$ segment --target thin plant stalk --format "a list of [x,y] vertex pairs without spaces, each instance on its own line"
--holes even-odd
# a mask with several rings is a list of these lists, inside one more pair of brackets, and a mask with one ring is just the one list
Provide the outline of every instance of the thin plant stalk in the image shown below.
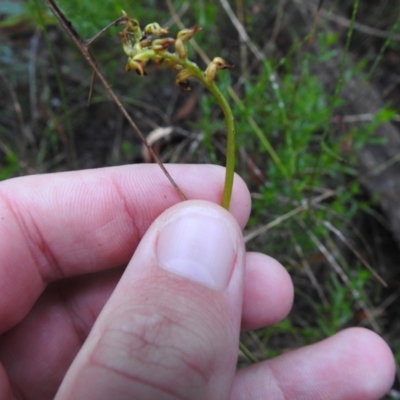
[[182,200],[186,200],[185,196],[156,154],[142,133],[132,119],[126,109],[121,102],[118,97],[114,92],[106,79],[99,70],[96,62],[90,53],[85,42],[83,41],[59,8],[54,0],[45,0],[48,6],[58,20],[65,31],[71,38],[86,60],[92,68],[94,72],[99,79],[114,102],[125,117],[132,128],[138,135],[140,139],[146,147],[153,158],[179,195]]
[[167,61],[177,64],[181,64],[183,68],[189,71],[191,75],[200,81],[210,92],[214,96],[223,112],[225,121],[227,134],[226,157],[226,169],[223,193],[221,204],[225,209],[229,209],[233,186],[234,179],[235,157],[235,130],[233,113],[228,102],[214,81],[208,81],[204,74],[196,64],[188,60],[182,60],[173,53],[166,53],[164,56]]

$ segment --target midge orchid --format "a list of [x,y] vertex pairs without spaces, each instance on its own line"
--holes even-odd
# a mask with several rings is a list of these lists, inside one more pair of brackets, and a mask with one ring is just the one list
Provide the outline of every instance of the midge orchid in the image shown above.
[[[54,0],[45,0],[48,6],[77,47],[93,70],[91,89],[89,95],[89,102],[92,92],[94,77],[98,78],[129,124],[137,134],[165,175],[180,196],[183,201],[187,199],[154,151],[100,70],[95,59],[89,50],[90,44],[111,27],[124,25],[124,29],[119,33],[124,51],[128,58],[126,66],[127,71],[134,70],[141,76],[146,75],[145,68],[149,60],[164,64],[176,73],[175,83],[183,90],[190,90],[189,78],[196,78],[212,93],[223,111],[227,130],[226,166],[225,181],[221,204],[224,208],[229,209],[233,186],[235,157],[235,135],[233,114],[227,101],[215,83],[215,75],[220,70],[233,68],[220,57],[215,57],[204,72],[193,62],[188,59],[187,43],[200,28],[196,27],[181,30],[178,34],[176,39],[169,37],[161,38],[161,36],[168,33],[167,29],[163,28],[156,22],[147,25],[142,33],[138,21],[131,18],[123,11],[121,16],[109,24],[89,40],[83,40],[73,27],[71,23],[65,16]],[[176,52],[167,51],[173,44]]]
[[[159,23],[153,23],[146,26],[142,33],[138,21],[131,19],[124,11],[121,17],[111,23],[90,39],[85,41],[80,37],[54,0],[45,0],[47,4],[65,31],[70,37],[94,71],[93,76],[97,76],[112,99],[118,107],[132,128],[137,134],[163,172],[177,192],[183,201],[187,199],[173,179],[129,114],[99,69],[94,58],[88,49],[89,45],[103,33],[111,27],[124,25],[124,29],[120,33],[123,49],[128,58],[126,70],[134,70],[141,76],[145,75],[145,68],[148,61],[164,64],[176,73],[175,83],[183,90],[190,90],[189,78],[196,78],[214,95],[224,114],[227,131],[226,167],[225,181],[221,204],[224,208],[229,209],[234,177],[235,147],[235,136],[233,115],[229,105],[214,81],[217,72],[223,69],[230,69],[234,66],[228,65],[221,57],[214,58],[204,72],[194,63],[188,59],[187,43],[201,28],[197,27],[181,30],[178,34],[176,39],[159,37],[167,34],[168,30],[160,27]],[[244,355],[252,362],[257,362],[257,360],[241,341],[239,346]],[[173,44],[176,52],[167,51]]]
[[[225,208],[229,209],[234,177],[235,149],[235,136],[233,114],[227,101],[215,83],[215,78],[218,71],[234,67],[228,64],[220,57],[215,57],[203,72],[194,62],[188,59],[187,42],[202,28],[196,27],[180,30],[175,39],[171,37],[160,37],[169,33],[167,28],[163,28],[156,22],[147,25],[142,32],[137,20],[130,18],[124,11],[122,16],[119,20],[118,25],[124,25],[124,29],[119,34],[124,52],[128,58],[125,67],[126,71],[135,70],[140,77],[146,75],[145,67],[149,61],[161,63],[176,73],[175,82],[178,87],[184,91],[190,90],[189,78],[195,78],[199,81],[214,95],[224,114],[227,131],[226,172],[224,188],[221,205]],[[173,45],[175,51],[169,51]]]

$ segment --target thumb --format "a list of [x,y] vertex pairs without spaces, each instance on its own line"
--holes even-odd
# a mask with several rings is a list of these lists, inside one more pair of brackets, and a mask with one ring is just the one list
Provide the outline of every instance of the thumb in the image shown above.
[[228,399],[236,366],[241,316],[245,249],[240,229],[233,216],[219,206],[203,201],[185,201],[171,208],[158,217],[144,236],[117,287],[101,313],[84,345],[69,370],[55,399],[187,399]]

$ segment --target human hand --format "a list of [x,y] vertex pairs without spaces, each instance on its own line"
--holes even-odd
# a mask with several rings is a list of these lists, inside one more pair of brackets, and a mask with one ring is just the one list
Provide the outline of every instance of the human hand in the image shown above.
[[253,329],[272,324],[284,318],[291,307],[293,290],[288,273],[275,260],[258,253],[246,253],[241,232],[250,213],[250,196],[243,182],[236,177],[230,213],[215,205],[221,197],[224,169],[211,166],[168,166],[169,171],[188,198],[197,200],[182,202],[156,165],[138,165],[22,178],[1,182],[0,188],[0,399],[51,399],[56,395],[56,399],[229,399],[233,400],[274,399],[377,399],[391,387],[394,374],[393,357],[385,341],[366,329],[349,329],[321,342],[236,371],[239,329]]

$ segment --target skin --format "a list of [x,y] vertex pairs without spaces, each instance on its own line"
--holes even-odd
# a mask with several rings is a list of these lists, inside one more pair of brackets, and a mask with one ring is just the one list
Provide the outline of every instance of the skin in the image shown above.
[[[284,319],[293,302],[293,289],[289,274],[276,260],[259,253],[245,253],[240,231],[246,224],[251,206],[249,192],[241,179],[236,177],[229,213],[218,206],[223,188],[224,169],[216,166],[196,165],[167,166],[169,171],[187,197],[196,201],[183,203],[158,168],[152,164],[24,177],[1,182],[0,190],[0,399],[53,399],[58,390],[57,399],[108,399],[113,392],[118,398],[149,398],[172,399],[195,398],[240,400],[271,399],[378,399],[392,386],[395,370],[392,353],[384,341],[371,331],[359,328],[348,329],[319,343],[299,349],[235,372],[239,330],[263,327]],[[157,235],[158,226],[173,210],[200,206],[220,214],[236,235],[238,250],[230,285],[225,292],[214,291],[155,267],[146,249]],[[155,341],[142,342],[155,326],[160,332]],[[163,353],[172,349],[186,356],[181,359]],[[193,394],[193,382],[198,383],[198,397]],[[152,323],[160,317],[161,323]]]

